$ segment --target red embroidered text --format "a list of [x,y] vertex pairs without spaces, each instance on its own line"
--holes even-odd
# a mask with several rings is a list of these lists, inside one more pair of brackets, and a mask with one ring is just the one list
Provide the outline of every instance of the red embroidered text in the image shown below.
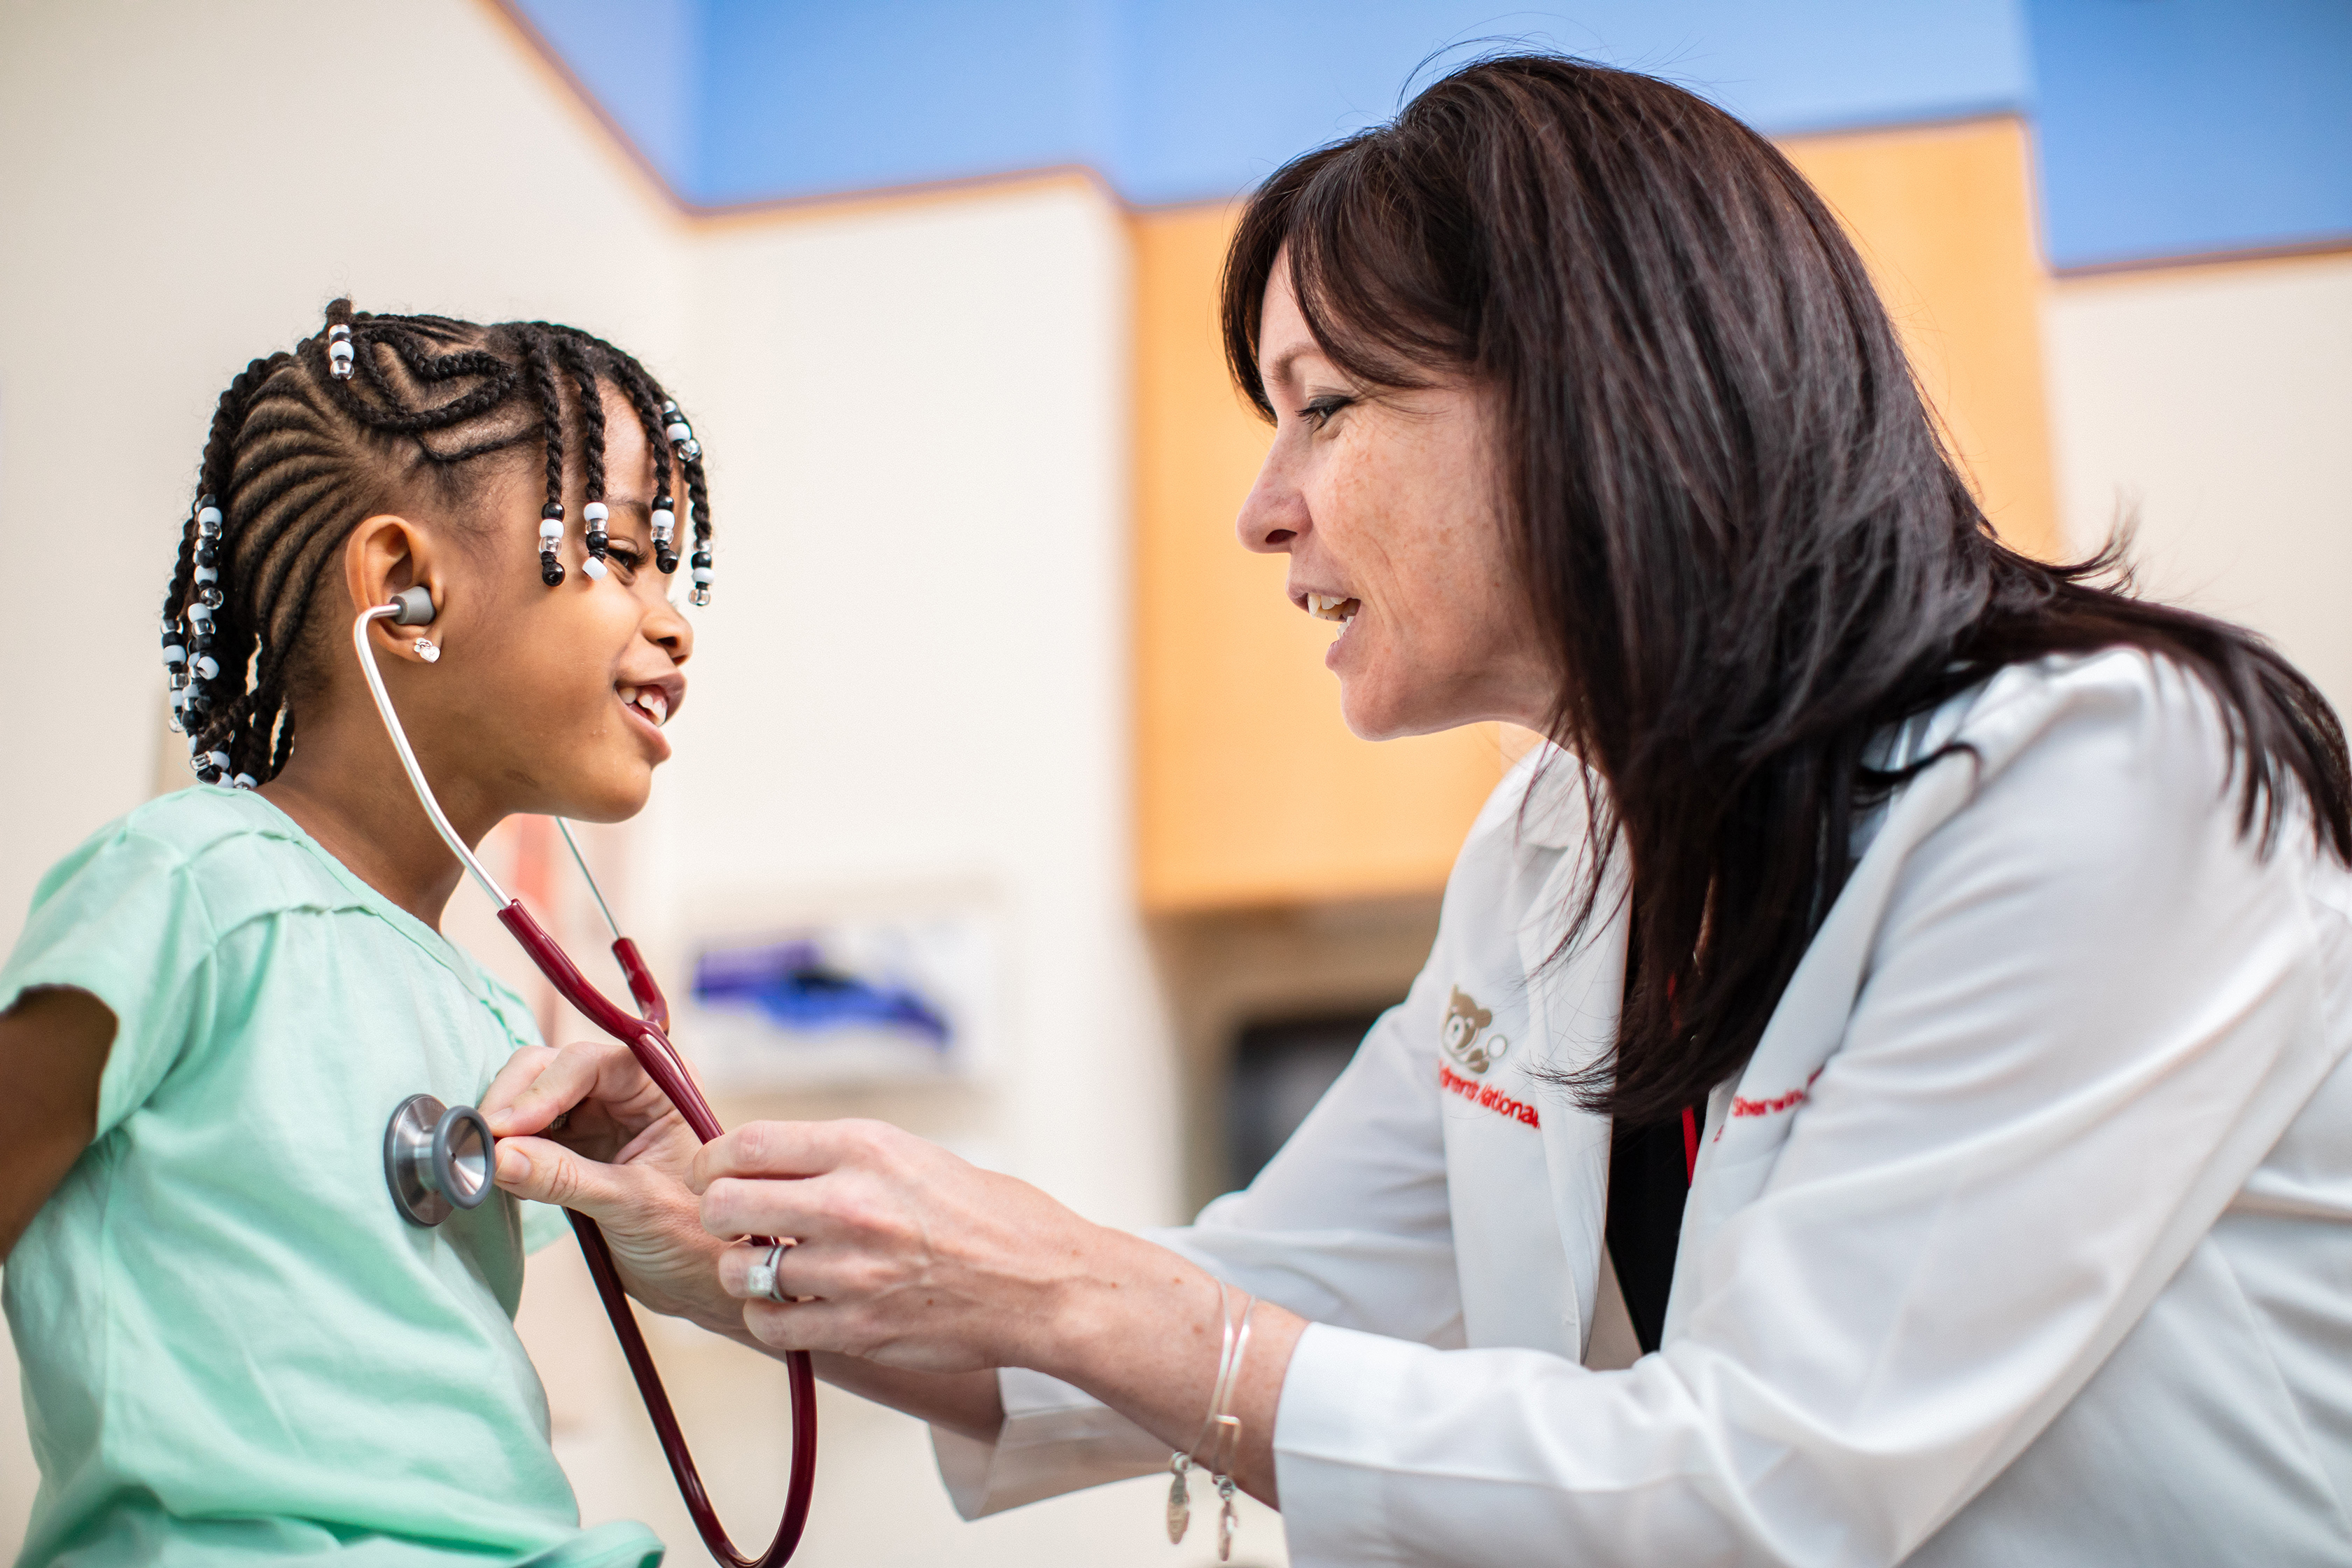
[[1530,1127],[1539,1127],[1538,1114],[1535,1107],[1503,1094],[1490,1085],[1484,1085],[1455,1074],[1449,1066],[1441,1061],[1439,1076],[1442,1088],[1464,1098],[1483,1108]]

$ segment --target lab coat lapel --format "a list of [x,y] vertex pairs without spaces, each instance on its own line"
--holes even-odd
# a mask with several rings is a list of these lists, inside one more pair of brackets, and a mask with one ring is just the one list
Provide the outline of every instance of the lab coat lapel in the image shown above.
[[[1626,941],[1624,903],[1613,877],[1597,907],[1609,917],[1586,934],[1576,950],[1549,971],[1543,967],[1558,943],[1563,910],[1568,910],[1587,861],[1580,844],[1566,853],[1517,932],[1522,972],[1529,976],[1530,1065],[1553,1072],[1575,1072],[1606,1054],[1613,1041],[1622,989]],[[1607,1119],[1579,1108],[1564,1091],[1547,1086],[1537,1091],[1552,1217],[1572,1291],[1560,1304],[1563,1353],[1580,1362],[1594,1316],[1604,1235],[1611,1125]]]
[[1724,1223],[1763,1194],[1811,1082],[1841,1044],[1865,976],[1880,923],[1912,849],[1969,801],[1976,784],[1973,760],[1962,753],[1935,764],[1906,786],[1889,806],[1886,820],[1838,898],[1790,979],[1749,1061],[1738,1076],[1712,1093],[1681,1232],[1663,1338],[1675,1337],[1697,1261]]
[[1492,1016],[1478,1042],[1509,1041],[1500,1056],[1480,1067],[1477,1053],[1449,1052],[1444,1040],[1433,1041],[1441,1093],[1449,1198],[1467,1343],[1477,1348],[1511,1347],[1576,1355],[1580,1324],[1576,1282],[1550,1216],[1546,1129],[1558,1100],[1528,1070],[1540,1063],[1541,999],[1517,963],[1518,950],[1496,933],[1484,942],[1474,938],[1457,947],[1453,986],[1462,1005]]

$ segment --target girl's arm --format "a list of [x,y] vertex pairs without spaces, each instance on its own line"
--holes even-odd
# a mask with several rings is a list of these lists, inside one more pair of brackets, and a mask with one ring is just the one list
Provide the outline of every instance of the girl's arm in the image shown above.
[[51,986],[27,991],[0,1018],[0,1068],[12,1089],[0,1101],[0,1258],[5,1258],[94,1135],[100,1079],[116,1031],[113,1013],[88,992]]

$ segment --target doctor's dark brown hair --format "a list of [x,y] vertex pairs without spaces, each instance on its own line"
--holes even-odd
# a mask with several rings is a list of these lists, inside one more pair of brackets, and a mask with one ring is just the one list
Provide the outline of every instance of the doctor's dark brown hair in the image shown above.
[[[1231,244],[1222,319],[1231,372],[1264,416],[1275,416],[1256,366],[1261,301],[1275,267],[1285,264],[1310,331],[1343,372],[1375,388],[1463,376],[1496,396],[1506,496],[1530,609],[1563,673],[1549,730],[1608,782],[1592,843],[1627,855],[1633,953],[1614,1059],[1570,1080],[1583,1104],[1636,1124],[1674,1117],[1744,1064],[1851,867],[1854,816],[1900,781],[1864,764],[1873,738],[2021,659],[2123,645],[2176,659],[2212,690],[2237,752],[2241,831],[2271,837],[2290,790],[2308,799],[2324,845],[2352,858],[2345,737],[2312,683],[2248,631],[2095,584],[2121,565],[2118,548],[2072,566],[2036,563],[2002,546],[1946,452],[1864,267],[1824,204],[1770,143],[1696,96],[1652,79],[1557,57],[1486,59],[1438,80],[1391,123],[1293,161],[1255,193]],[[1571,912],[1570,945],[1600,914],[1597,870]]]
[[[354,526],[373,513],[419,498],[450,510],[475,499],[500,463],[543,456],[546,516],[561,518],[568,457],[576,456],[587,503],[604,499],[604,386],[614,390],[644,427],[660,497],[669,494],[673,467],[681,472],[691,510],[695,569],[708,568],[711,518],[699,447],[659,384],[633,356],[575,328],[542,321],[482,325],[434,315],[369,315],[336,300],[320,331],[289,350],[253,360],[219,396],[162,615],[167,663],[177,651],[189,672],[181,721],[200,778],[267,781],[286,764],[296,739],[290,702],[313,665],[306,643],[323,634],[311,603]],[[511,551],[514,570],[540,573],[537,539],[523,537],[493,545]],[[351,374],[333,374],[330,342],[349,332]],[[218,538],[206,538],[200,521],[208,507],[221,512]],[[665,551],[660,568],[673,571],[677,558]]]

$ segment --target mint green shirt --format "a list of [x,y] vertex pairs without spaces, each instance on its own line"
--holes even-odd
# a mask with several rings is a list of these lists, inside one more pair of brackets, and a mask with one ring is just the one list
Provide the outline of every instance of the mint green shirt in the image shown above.
[[150,803],[99,832],[40,882],[25,931],[0,976],[0,1007],[31,986],[77,986],[107,1004],[119,1024],[100,1086],[97,1135],[6,1260],[4,1292],[42,1479],[19,1565],[288,1562],[349,1566],[464,1561],[593,1568],[657,1563],[663,1547],[641,1524],[580,1530],[574,1497],[550,1448],[544,1392],[511,1324],[523,1278],[522,1206],[502,1194],[431,1230],[406,1223],[388,1195],[381,1155],[385,1121],[409,1094],[474,1103],[514,1049],[539,1040],[529,1009],[437,934],[359,880],[274,806],[252,793],[201,785]]

